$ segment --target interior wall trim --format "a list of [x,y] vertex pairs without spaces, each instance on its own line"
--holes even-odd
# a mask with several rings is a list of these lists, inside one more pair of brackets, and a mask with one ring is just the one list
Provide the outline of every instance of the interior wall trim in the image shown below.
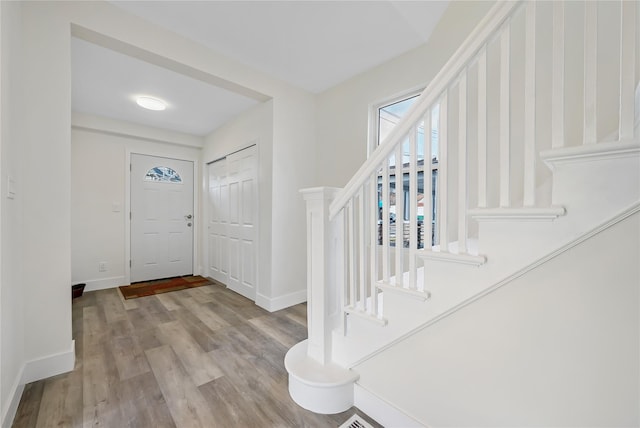
[[68,350],[26,362],[23,370],[21,382],[23,385],[60,374],[68,372],[73,370],[75,365],[75,340],[72,340]]

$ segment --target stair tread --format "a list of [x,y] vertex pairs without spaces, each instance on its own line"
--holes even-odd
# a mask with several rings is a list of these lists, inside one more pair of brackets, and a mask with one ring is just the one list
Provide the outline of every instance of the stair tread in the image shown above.
[[540,158],[551,167],[552,171],[556,163],[573,162],[583,160],[591,160],[599,158],[604,159],[613,157],[628,156],[637,156],[640,152],[640,141],[636,140],[623,140],[621,141],[601,142],[597,144],[589,144],[545,150],[540,152]]
[[407,288],[402,285],[397,285],[393,283],[383,281],[379,281],[375,283],[377,287],[385,291],[388,291],[400,294],[404,294],[413,297],[423,300],[427,300],[431,297],[431,293],[426,290],[422,290]]
[[475,255],[464,253],[456,253],[441,251],[436,251],[425,249],[415,251],[416,256],[429,260],[441,261],[458,263],[478,266],[484,264],[486,261],[486,257],[482,255]]
[[477,208],[469,210],[469,215],[474,219],[478,221],[512,220],[523,221],[551,221],[566,214],[566,209],[561,206],[553,206],[549,207],[508,207],[486,208]]

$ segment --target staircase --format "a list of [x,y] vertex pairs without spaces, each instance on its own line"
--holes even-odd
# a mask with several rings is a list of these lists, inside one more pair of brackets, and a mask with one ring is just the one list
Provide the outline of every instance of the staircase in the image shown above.
[[[602,2],[568,3],[558,2],[498,2],[423,92],[421,97],[343,189],[319,188],[302,190],[308,209],[308,308],[309,339],[291,348],[285,360],[293,399],[305,408],[322,413],[341,412],[354,404],[354,383],[359,383],[358,366],[395,347],[446,318],[486,298],[490,294],[640,212],[640,136],[638,132],[638,23],[639,6],[634,2]],[[402,404],[388,403],[395,408],[402,414]]]

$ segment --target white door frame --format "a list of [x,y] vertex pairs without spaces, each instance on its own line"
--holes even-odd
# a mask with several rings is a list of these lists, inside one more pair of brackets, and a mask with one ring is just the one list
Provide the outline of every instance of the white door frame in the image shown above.
[[125,270],[125,284],[131,284],[131,268],[130,264],[131,256],[131,220],[130,216],[131,208],[131,172],[130,168],[131,162],[131,155],[136,154],[148,156],[160,157],[193,162],[194,167],[193,196],[194,205],[193,210],[194,215],[193,244],[193,275],[199,275],[202,271],[198,264],[199,256],[199,245],[202,225],[199,207],[200,207],[200,194],[201,174],[200,159],[196,156],[177,155],[159,150],[148,151],[142,150],[132,150],[128,148],[125,151],[125,198],[124,205],[125,229],[124,250],[125,258],[124,262]]
[[261,256],[259,236],[260,238],[260,179],[260,146],[256,140],[243,147],[211,160],[204,160],[203,165],[203,202],[201,230],[202,248],[203,253],[202,256],[203,264],[202,273],[207,276],[210,276],[209,267],[208,229],[209,207],[208,199],[209,183],[209,165],[216,162],[224,159],[233,154],[249,148],[255,146],[256,150],[256,200],[255,198],[257,218],[255,225],[255,244],[256,248],[255,273],[255,294],[254,301],[258,298],[260,283],[260,265],[259,261]]

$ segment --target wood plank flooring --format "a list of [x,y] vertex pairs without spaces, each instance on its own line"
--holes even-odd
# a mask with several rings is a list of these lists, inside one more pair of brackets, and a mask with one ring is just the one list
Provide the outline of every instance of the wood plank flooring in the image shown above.
[[50,427],[158,427],[337,427],[354,413],[358,413],[375,426],[379,426],[356,408],[337,415],[318,415],[298,407],[288,395],[287,374],[282,361],[289,347],[306,338],[306,305],[302,304],[274,313],[267,312],[222,286],[213,285],[124,301],[117,288],[86,293],[73,301],[73,335],[76,342],[76,365],[73,372],[29,384],[25,388],[14,423],[13,428]]

